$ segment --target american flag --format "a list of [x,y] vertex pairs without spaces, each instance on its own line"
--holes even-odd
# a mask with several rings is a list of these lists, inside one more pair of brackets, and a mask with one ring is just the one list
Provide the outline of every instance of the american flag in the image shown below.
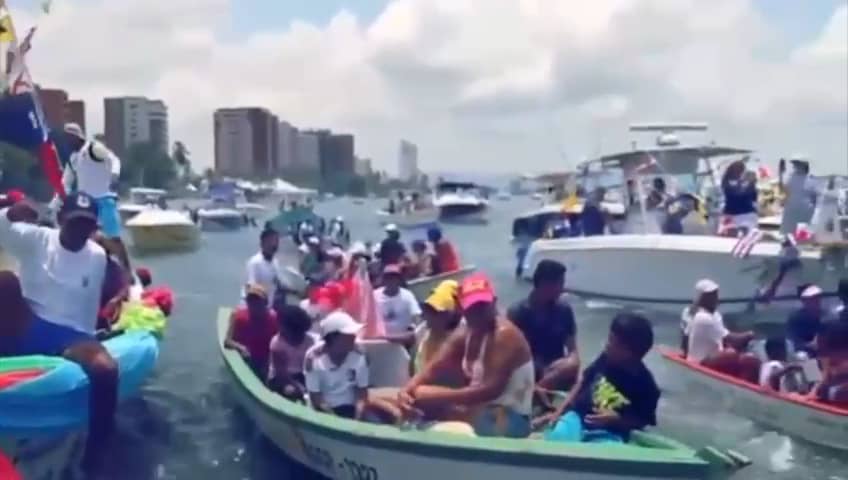
[[736,258],[747,258],[750,254],[757,243],[763,238],[764,234],[760,229],[752,229],[742,236],[738,240],[732,249],[731,254]]

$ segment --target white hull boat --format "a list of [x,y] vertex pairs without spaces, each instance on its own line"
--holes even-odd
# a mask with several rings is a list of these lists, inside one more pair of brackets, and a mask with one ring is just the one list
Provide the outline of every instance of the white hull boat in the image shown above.
[[817,402],[809,401],[798,396],[791,396],[771,391],[731,376],[716,372],[699,365],[686,361],[676,350],[664,348],[661,352],[663,360],[672,367],[677,377],[683,379],[685,388],[688,393],[717,399],[720,403],[714,404],[717,410],[730,410],[761,425],[775,429],[815,444],[842,450],[848,450],[848,411]]
[[440,182],[436,187],[436,194],[433,204],[439,211],[439,219],[445,222],[460,223],[486,223],[489,203],[481,191],[481,187],[473,183],[463,182]]
[[143,251],[178,251],[191,250],[199,246],[199,229],[184,212],[151,208],[139,214],[127,222],[126,228],[129,232],[134,248]]
[[377,213],[381,225],[394,224],[400,228],[413,228],[433,224],[439,222],[439,210],[434,208],[415,210],[409,212],[397,213],[390,213],[384,210],[379,210]]
[[[544,259],[556,260],[568,268],[567,290],[576,295],[623,305],[676,314],[692,302],[694,285],[699,279],[709,278],[720,284],[722,309],[726,313],[741,313],[756,309],[792,308],[797,305],[796,287],[808,283],[815,283],[827,291],[834,291],[840,277],[847,275],[846,255],[826,256],[818,249],[801,249],[802,268],[792,270],[783,281],[775,298],[767,305],[751,303],[755,294],[770,283],[777,271],[781,246],[777,243],[757,243],[747,258],[735,258],[731,252],[738,239],[713,236],[644,234],[622,234],[534,241],[525,256],[523,274],[525,278],[530,278],[537,264]],[[784,321],[785,317],[771,316],[776,321]]]
[[198,220],[201,230],[206,231],[232,231],[242,229],[245,225],[245,219],[244,214],[237,209],[233,208],[202,208],[197,211]]
[[136,188],[130,188],[129,202],[121,202],[118,208],[122,222],[125,223],[136,215],[153,205],[156,205],[161,199],[167,195],[167,191],[159,189],[138,187]]

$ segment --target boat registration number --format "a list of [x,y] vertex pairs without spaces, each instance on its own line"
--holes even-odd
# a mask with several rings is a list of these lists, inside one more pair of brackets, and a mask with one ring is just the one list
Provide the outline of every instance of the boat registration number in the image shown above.
[[329,473],[336,478],[348,478],[351,480],[379,480],[379,473],[374,467],[346,457],[339,459],[334,458],[330,452],[325,449],[311,444],[307,442],[301,437],[301,445],[304,453],[309,462],[318,467],[321,471]]

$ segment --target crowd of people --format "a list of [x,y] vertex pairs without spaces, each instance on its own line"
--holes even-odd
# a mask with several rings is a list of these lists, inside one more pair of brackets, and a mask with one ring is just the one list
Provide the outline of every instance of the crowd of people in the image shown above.
[[687,360],[698,363],[722,373],[783,393],[803,395],[810,399],[848,408],[848,283],[848,279],[843,279],[838,286],[838,305],[828,312],[822,305],[822,289],[815,285],[806,285],[799,289],[800,307],[787,317],[784,335],[770,337],[762,341],[755,341],[754,331],[734,332],[726,328],[719,307],[719,284],[705,278],[696,284],[696,298],[692,306],[685,308],[682,317],[682,348]]
[[[542,427],[551,441],[627,441],[630,431],[655,423],[655,412],[660,392],[642,359],[653,346],[653,328],[646,318],[628,313],[619,315],[613,320],[605,351],[581,371],[574,312],[562,296],[566,271],[562,264],[545,260],[536,269],[531,294],[506,310],[499,309],[494,287],[484,274],[472,274],[461,282],[445,279],[420,304],[404,286],[400,264],[385,265],[382,274],[383,285],[372,293],[384,327],[368,333],[368,322],[361,322],[348,310],[343,289],[324,286],[321,294],[309,302],[318,306],[318,315],[301,306],[271,306],[266,288],[254,282],[245,287],[245,303],[234,312],[225,346],[237,350],[271,389],[291,400],[308,403],[317,410],[352,419],[398,425],[410,422],[423,428],[445,422],[462,422],[476,435],[521,438]],[[409,351],[411,377],[405,385],[371,390],[370,367],[361,348],[357,344],[357,338],[379,339],[401,345]]]

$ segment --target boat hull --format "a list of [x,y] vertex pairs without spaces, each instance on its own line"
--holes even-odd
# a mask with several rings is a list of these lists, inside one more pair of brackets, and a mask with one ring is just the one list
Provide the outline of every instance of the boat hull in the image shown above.
[[250,370],[238,354],[222,347],[228,323],[229,309],[220,309],[218,320],[219,345],[235,399],[266,437],[286,455],[309,469],[334,480],[362,479],[367,480],[430,480],[434,478],[484,478],[492,480],[560,480],[569,478],[585,480],[652,478],[707,478],[715,471],[691,450],[683,446],[669,451],[628,445],[611,447],[587,444],[565,445],[526,439],[516,440],[491,438],[479,439],[443,433],[406,431],[393,427],[371,425],[318,413],[305,406],[292,403],[269,391]]
[[155,251],[159,252],[170,251],[189,251],[197,248],[199,244],[199,234],[197,226],[193,225],[160,225],[156,226],[127,226],[133,247],[138,250],[143,251]]
[[488,206],[484,203],[472,205],[468,204],[447,204],[439,206],[439,219],[446,223],[456,223],[483,224],[488,222]]
[[435,209],[413,211],[408,213],[396,213],[392,214],[382,210],[377,212],[379,220],[382,225],[394,224],[400,228],[414,228],[436,224],[439,220],[439,210]]
[[[846,272],[844,255],[832,261],[824,259],[819,251],[803,251],[801,258],[803,268],[792,271],[783,282],[776,298],[767,305],[751,303],[755,293],[770,282],[778,270],[780,247],[777,243],[758,243],[747,258],[736,258],[730,253],[737,240],[731,238],[672,235],[631,235],[627,234],[534,241],[524,258],[523,277],[530,278],[537,264],[544,259],[556,260],[568,268],[568,291],[579,296],[607,301],[618,304],[677,314],[692,301],[694,284],[701,278],[711,278],[721,286],[723,313],[742,313],[752,310],[781,310],[795,307],[797,302],[796,287],[805,283],[816,283],[827,291],[834,291],[839,278]],[[776,320],[783,321],[783,317],[773,316]]]
[[792,398],[768,391],[730,376],[724,375],[685,361],[676,350],[668,349],[661,349],[662,358],[684,382],[687,392],[718,399],[722,404],[716,404],[716,410],[728,409],[761,425],[775,429],[816,444],[848,451],[848,410],[842,410],[821,404]]
[[205,216],[200,213],[198,221],[201,231],[214,232],[237,231],[245,226],[244,217],[240,216]]
[[408,282],[407,287],[414,295],[416,299],[422,302],[427,298],[435,287],[444,280],[453,280],[460,281],[472,273],[476,270],[476,266],[472,265],[467,265],[458,270],[453,272],[449,272],[437,275],[415,279]]

